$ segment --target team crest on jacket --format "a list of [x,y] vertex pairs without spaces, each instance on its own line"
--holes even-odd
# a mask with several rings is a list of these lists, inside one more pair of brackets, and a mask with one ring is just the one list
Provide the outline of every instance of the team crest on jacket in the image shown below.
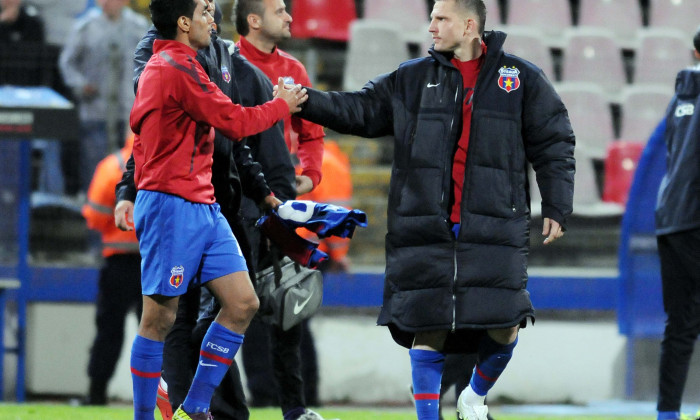
[[231,75],[227,67],[226,66],[222,66],[221,70],[223,79],[226,83],[230,83],[231,79]]
[[516,90],[520,87],[520,83],[519,76],[520,71],[514,66],[510,68],[503,66],[499,71],[500,76],[498,82],[499,87],[509,93],[512,91]]
[[177,288],[182,284],[184,277],[184,267],[182,266],[176,266],[171,269],[171,276],[169,280],[169,284],[174,287]]

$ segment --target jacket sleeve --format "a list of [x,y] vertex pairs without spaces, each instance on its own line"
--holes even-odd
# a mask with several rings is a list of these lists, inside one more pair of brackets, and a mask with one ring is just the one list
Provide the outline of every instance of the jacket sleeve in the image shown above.
[[366,84],[361,90],[353,92],[325,92],[307,87],[309,98],[304,105],[302,111],[296,114],[302,118],[344,134],[350,134],[365,137],[378,137],[393,134],[392,95],[397,71],[379,76]]
[[174,92],[169,93],[195,121],[207,123],[217,129],[227,138],[237,140],[263,131],[271,127],[289,113],[289,108],[285,101],[279,98],[254,107],[244,107],[238,104],[234,104],[209,78],[200,65],[196,65],[191,73],[184,74],[179,70],[173,68],[171,76],[178,82]]
[[152,25],[146,34],[137,45],[134,54],[134,92],[136,92],[140,76],[153,53],[153,44],[156,38],[160,38],[157,29]]
[[101,161],[97,167],[87,193],[87,201],[82,208],[82,215],[86,219],[88,228],[102,232],[108,231],[114,227],[114,196],[113,187],[116,181],[115,177],[119,172],[116,160],[113,156],[109,156]]
[[257,203],[261,203],[272,192],[266,181],[261,164],[254,160],[251,154],[251,149],[247,145],[247,139],[238,142],[234,142],[232,149],[233,159],[239,172],[243,193]]
[[81,98],[83,88],[88,82],[81,71],[80,64],[82,57],[86,52],[86,47],[84,44],[84,36],[83,31],[84,25],[84,21],[78,21],[73,27],[67,38],[66,42],[59,56],[59,68],[63,77],[65,84],[71,88],[76,98]]
[[137,191],[135,184],[134,178],[135,164],[133,154],[133,152],[126,163],[126,170],[123,172],[121,180],[117,183],[115,188],[116,198],[116,203],[123,200],[135,202]]
[[536,173],[537,184],[542,196],[542,216],[556,221],[565,229],[566,219],[572,212],[574,185],[575,161],[574,156],[575,138],[565,106],[542,71],[538,71],[525,99],[522,128],[526,154]]

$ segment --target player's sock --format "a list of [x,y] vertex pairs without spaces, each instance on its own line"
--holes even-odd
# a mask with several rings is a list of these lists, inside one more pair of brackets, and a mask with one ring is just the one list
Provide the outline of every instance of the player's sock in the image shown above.
[[284,420],[295,420],[304,414],[305,414],[306,411],[304,407],[296,407],[292,409],[291,409],[286,412],[284,412],[283,417]]
[[680,419],[680,412],[678,411],[659,411],[657,416],[657,420],[676,420]]
[[413,389],[417,416],[418,420],[439,420],[439,413],[440,386],[445,357],[443,353],[428,350],[412,349],[408,351],[411,361]]
[[191,386],[183,405],[184,411],[188,413],[207,412],[215,389],[224,377],[235,355],[243,341],[244,336],[227,329],[217,322],[213,322],[210,326],[202,341],[198,366]]
[[160,379],[162,364],[163,342],[156,341],[137,335],[134,340],[132,346],[130,363],[132,376],[134,413],[134,420],[153,420],[153,415],[156,404],[157,390]]
[[514,347],[517,345],[518,338],[512,344],[504,345],[496,342],[486,333],[480,343],[478,354],[478,360],[473,372],[469,385],[474,392],[481,396],[485,396],[495,383],[499,376],[505,369],[512,356]]

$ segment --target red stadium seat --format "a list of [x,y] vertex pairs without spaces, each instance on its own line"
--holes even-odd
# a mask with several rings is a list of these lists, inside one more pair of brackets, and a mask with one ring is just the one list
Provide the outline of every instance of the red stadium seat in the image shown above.
[[645,146],[645,142],[629,141],[617,141],[610,144],[604,166],[605,174],[605,178],[603,192],[603,201],[617,203],[625,205],[627,201],[629,191],[640,157]]
[[294,0],[292,8],[292,14],[293,22],[291,26],[291,31],[292,37],[302,39],[315,38],[336,41],[347,42],[349,38],[349,26],[357,17],[356,9],[354,0]]

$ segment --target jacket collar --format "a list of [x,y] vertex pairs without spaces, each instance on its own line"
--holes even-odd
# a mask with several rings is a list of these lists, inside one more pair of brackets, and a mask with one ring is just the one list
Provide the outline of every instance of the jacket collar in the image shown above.
[[[488,62],[492,61],[500,54],[507,35],[506,33],[498,31],[485,31],[483,39],[487,47],[486,61]],[[450,61],[453,57],[453,52],[439,52],[434,50],[434,46],[429,49],[430,55],[436,59],[440,64],[451,67],[454,67]]]

